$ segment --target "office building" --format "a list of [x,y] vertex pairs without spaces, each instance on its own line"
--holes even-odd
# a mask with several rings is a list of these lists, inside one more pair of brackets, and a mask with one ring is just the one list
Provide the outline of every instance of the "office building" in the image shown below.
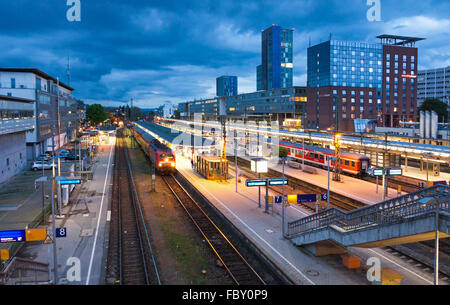
[[31,161],[35,159],[38,155],[46,151],[57,149],[74,138],[77,127],[77,101],[73,99],[72,93],[74,89],[53,77],[37,69],[31,68],[0,68],[0,95],[22,98],[34,101],[33,105],[34,113],[34,130],[26,132],[27,152],[27,159]]
[[284,29],[277,25],[273,25],[267,29],[262,31],[262,47],[261,51],[262,57],[261,65],[257,67],[257,90],[270,90],[278,88],[287,88],[293,86],[293,29]]
[[331,40],[308,48],[308,83],[307,128],[313,128],[343,131],[356,131],[367,130],[360,127],[365,120],[367,126],[376,126],[397,127],[401,121],[414,121],[417,115],[416,98],[417,87],[415,81],[417,73],[417,49],[413,45],[422,38],[407,37],[390,35],[381,35],[379,43],[345,41]]
[[238,80],[237,76],[223,76],[216,78],[216,96],[220,97],[221,96],[230,96],[237,95],[238,93]]
[[291,87],[289,88],[282,88],[255,92],[223,97],[180,103],[178,107],[180,111],[181,118],[190,120],[194,119],[194,113],[200,113],[206,119],[217,120],[219,116],[219,110],[222,105],[226,117],[235,119],[277,121],[281,124],[287,119],[296,120],[301,125],[305,118],[306,104],[307,100],[306,93],[306,87]]
[[19,172],[26,166],[26,133],[34,131],[35,126],[34,111],[34,100],[13,97],[11,96],[0,96],[0,179],[0,183],[5,181]]
[[428,98],[435,98],[447,103],[450,107],[450,66],[444,68],[431,69],[420,71],[418,73],[418,85],[417,83],[418,107]]

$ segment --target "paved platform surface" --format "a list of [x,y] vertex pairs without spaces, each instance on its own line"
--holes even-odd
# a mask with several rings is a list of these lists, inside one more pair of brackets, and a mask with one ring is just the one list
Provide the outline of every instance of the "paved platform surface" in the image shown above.
[[[65,227],[67,231],[67,238],[56,238],[58,283],[82,285],[87,284],[103,284],[107,242],[108,234],[108,207],[110,202],[114,153],[115,138],[111,138],[110,145],[99,146],[92,165],[93,180],[83,183],[78,199],[74,204],[69,204],[62,209],[64,218],[56,219],[56,228]],[[40,244],[32,245],[28,244],[19,253],[20,257],[46,263],[53,267],[53,244]],[[74,258],[80,262],[80,281],[67,281],[67,272],[73,265],[68,258]],[[52,227],[50,222],[46,227],[50,232]],[[53,270],[51,275],[53,279]]]
[[[42,170],[35,171],[25,170],[0,185],[0,230],[5,230],[24,229],[38,219],[41,214],[43,209],[42,196],[42,183],[35,184],[35,180],[43,176]],[[70,161],[61,161],[61,172],[70,171],[74,162]],[[51,194],[51,183],[46,182],[44,185],[44,196]],[[44,174],[49,180],[52,174],[52,170],[45,170]],[[50,197],[44,199],[44,208],[47,208],[50,204]]]
[[[425,165],[425,170],[421,172],[419,168],[408,166],[406,169],[404,165],[402,165],[403,171],[403,175],[409,177],[421,179],[426,181],[426,167]],[[432,167],[430,163],[429,168],[428,177],[429,181],[445,181],[450,182],[450,173],[440,172],[440,176],[434,176],[432,171]]]
[[[297,248],[289,241],[282,237],[281,217],[276,213],[270,214],[264,213],[264,203],[260,209],[258,203],[258,188],[246,188],[243,180],[238,186],[238,193],[235,192],[235,182],[233,178],[228,182],[222,182],[208,181],[193,171],[189,160],[177,155],[177,169],[213,204],[244,234],[256,245],[297,284],[347,284],[351,285],[360,284],[369,284],[365,271],[354,271],[347,269],[342,265],[340,257],[332,256],[318,258],[301,248]],[[409,265],[394,255],[379,249],[365,249],[349,248],[350,252],[362,257],[361,264],[365,264],[368,258],[373,257],[380,259],[381,268],[392,268],[404,276],[402,284],[433,284],[432,277],[428,274],[419,269]],[[292,204],[287,210],[288,219],[304,217],[310,213]]]

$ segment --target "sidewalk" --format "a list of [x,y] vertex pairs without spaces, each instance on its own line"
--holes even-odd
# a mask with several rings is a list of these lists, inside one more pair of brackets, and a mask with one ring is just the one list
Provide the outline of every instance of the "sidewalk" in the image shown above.
[[[112,172],[114,156],[115,139],[108,145],[99,146],[98,151],[92,162],[93,179],[82,184],[77,200],[72,200],[72,204],[66,205],[63,209],[63,219],[56,218],[55,228],[66,228],[67,236],[63,238],[56,238],[58,284],[69,284],[82,285],[87,284],[96,285],[103,284],[105,259],[107,247],[108,229],[108,210],[111,194]],[[53,244],[27,244],[21,251],[18,256],[49,264],[53,269]],[[67,278],[68,269],[74,266],[74,262],[79,262],[80,270],[80,280]],[[52,230],[51,222],[47,227],[48,231]],[[51,277],[53,278],[53,271]]]
[[[112,144],[99,147],[98,151],[90,165],[93,172],[93,180],[84,182],[71,192],[71,196],[67,205],[63,206],[62,212],[63,218],[56,217],[56,228],[65,227],[67,232],[67,238],[56,238],[58,273],[59,283],[65,283],[66,272],[69,267],[66,265],[68,258],[73,257],[80,259],[82,280],[73,284],[85,284],[90,269],[90,279],[92,284],[102,284],[102,268],[105,231],[107,207],[109,203],[110,186],[107,182],[111,179],[115,140]],[[26,226],[35,227],[40,223],[42,216],[42,191],[40,183],[35,191],[34,186],[34,180],[42,176],[42,171],[30,172],[26,182],[22,183],[28,187],[22,192],[17,192],[11,184],[4,187],[10,187],[3,192],[9,195],[0,199],[0,208],[10,202],[16,202],[16,206],[12,206],[8,211],[4,208],[0,215],[0,230],[25,229]],[[23,246],[16,256],[44,263],[49,263],[53,268],[53,245],[40,243],[5,243],[0,245],[4,249],[8,249],[12,252]],[[51,214],[46,217],[47,226],[38,226],[51,232]],[[44,183],[45,195],[51,194],[51,183]],[[50,210],[50,198],[45,200],[45,208]],[[69,170],[65,164],[61,169],[62,173]],[[51,170],[46,170],[45,175],[51,176]],[[100,225],[99,217],[104,220]],[[77,163],[77,160],[69,163]]]

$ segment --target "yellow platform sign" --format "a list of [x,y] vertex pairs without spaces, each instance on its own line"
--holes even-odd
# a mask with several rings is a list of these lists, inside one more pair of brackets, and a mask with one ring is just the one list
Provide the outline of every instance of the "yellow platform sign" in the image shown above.
[[29,229],[25,230],[25,239],[27,242],[32,241],[43,241],[46,239],[47,235],[47,229],[45,228],[41,228],[43,229]]
[[10,258],[9,251],[10,250],[0,250],[0,260],[8,260]]

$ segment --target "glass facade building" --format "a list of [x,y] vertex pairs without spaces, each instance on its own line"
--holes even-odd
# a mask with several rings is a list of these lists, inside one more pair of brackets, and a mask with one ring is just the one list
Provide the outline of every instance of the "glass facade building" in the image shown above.
[[279,88],[283,88],[292,87],[293,83],[293,29],[284,29],[277,25],[273,25],[262,32],[262,60],[261,67],[257,66],[257,90],[269,90]]
[[238,80],[237,76],[222,76],[217,78],[216,79],[216,95],[219,96],[230,96],[237,95],[238,91]]
[[308,83],[311,88],[318,87],[332,86],[376,88],[381,96],[382,86],[382,78],[383,74],[382,67],[383,46],[379,43],[375,43],[344,41],[331,40],[308,48]]

